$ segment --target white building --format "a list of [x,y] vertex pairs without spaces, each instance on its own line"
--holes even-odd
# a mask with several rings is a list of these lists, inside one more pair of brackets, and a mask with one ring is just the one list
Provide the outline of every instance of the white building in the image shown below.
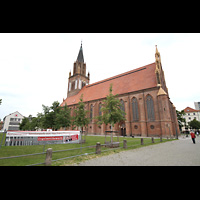
[[[195,119],[199,121],[200,121],[200,110],[198,110],[188,107],[187,106],[184,110],[184,111],[186,115],[183,116],[183,119],[184,117],[186,121],[186,125],[188,125],[188,121],[189,122]],[[183,132],[185,129],[185,127],[183,127]],[[184,126],[184,123],[183,124]]]
[[7,132],[9,130],[19,130],[19,126],[22,121],[22,119],[25,117],[22,115],[17,111],[15,112],[10,114],[4,117],[3,122],[3,132],[6,128]]

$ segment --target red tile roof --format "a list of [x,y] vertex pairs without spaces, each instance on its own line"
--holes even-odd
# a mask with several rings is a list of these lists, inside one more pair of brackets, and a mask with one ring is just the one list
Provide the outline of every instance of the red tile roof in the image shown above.
[[85,102],[98,99],[105,98],[109,93],[109,89],[111,82],[113,85],[113,95],[120,94],[118,95],[123,94],[135,91],[137,91],[150,88],[155,87],[157,86],[155,73],[156,65],[157,64],[153,63],[148,65],[126,72],[112,77],[83,87],[79,92],[79,93],[73,96],[67,98],[62,102],[61,106],[63,106],[66,102],[68,106],[69,105],[77,104],[79,101],[81,94],[83,94],[83,101]]
[[194,112],[199,112],[200,110],[196,110],[190,107],[186,107],[184,110],[185,113]]

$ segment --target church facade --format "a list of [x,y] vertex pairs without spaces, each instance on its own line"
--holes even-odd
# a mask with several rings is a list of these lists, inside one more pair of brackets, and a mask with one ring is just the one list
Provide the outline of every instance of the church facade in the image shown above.
[[164,72],[162,67],[160,54],[156,45],[155,62],[109,78],[103,80],[89,85],[90,78],[90,74],[86,74],[86,64],[84,61],[82,43],[77,58],[77,59],[73,66],[73,73],[69,73],[67,98],[62,101],[61,106],[68,105],[71,110],[71,115],[74,116],[74,110],[76,107],[82,94],[83,94],[83,102],[85,103],[85,107],[88,111],[88,117],[90,118],[90,122],[85,131],[89,134],[105,135],[105,131],[109,131],[111,127],[110,125],[97,125],[95,117],[101,115],[101,106],[104,100],[109,93],[110,84],[113,84],[113,95],[117,94],[122,106],[121,108],[126,112],[126,120],[120,123],[115,124],[114,130],[118,131],[119,135],[136,136],[149,137],[153,136],[174,137],[180,133],[176,113],[176,108],[170,100],[165,80]]

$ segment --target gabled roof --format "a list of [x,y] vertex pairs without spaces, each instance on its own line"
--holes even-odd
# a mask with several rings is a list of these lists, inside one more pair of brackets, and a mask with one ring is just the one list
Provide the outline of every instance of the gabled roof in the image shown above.
[[194,112],[200,112],[200,110],[196,110],[190,107],[186,107],[184,110],[185,113]]
[[24,117],[22,114],[17,111],[14,112],[9,114],[5,116],[3,120],[5,120],[5,118],[9,116],[14,114],[17,115],[19,114],[20,115],[23,117]]
[[155,87],[157,86],[155,73],[156,65],[157,64],[153,63],[127,72],[112,77],[83,87],[79,92],[79,93],[73,96],[67,98],[62,102],[61,106],[64,106],[64,104],[70,105],[77,104],[79,101],[81,94],[83,94],[83,100],[84,102],[105,98],[109,93],[109,88],[111,83],[113,86],[113,93],[114,95],[119,94],[119,95],[127,93],[146,89]]

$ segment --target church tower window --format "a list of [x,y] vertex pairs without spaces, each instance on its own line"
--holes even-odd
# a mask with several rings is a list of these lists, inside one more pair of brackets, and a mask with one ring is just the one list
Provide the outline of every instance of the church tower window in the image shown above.
[[74,90],[75,88],[75,80],[74,82],[73,80],[71,89]]
[[81,89],[82,83],[81,79],[79,79],[79,85],[78,89]]
[[69,84],[69,91],[71,91],[71,81]]
[[77,89],[77,84],[78,82],[76,78],[75,85],[75,89]]

